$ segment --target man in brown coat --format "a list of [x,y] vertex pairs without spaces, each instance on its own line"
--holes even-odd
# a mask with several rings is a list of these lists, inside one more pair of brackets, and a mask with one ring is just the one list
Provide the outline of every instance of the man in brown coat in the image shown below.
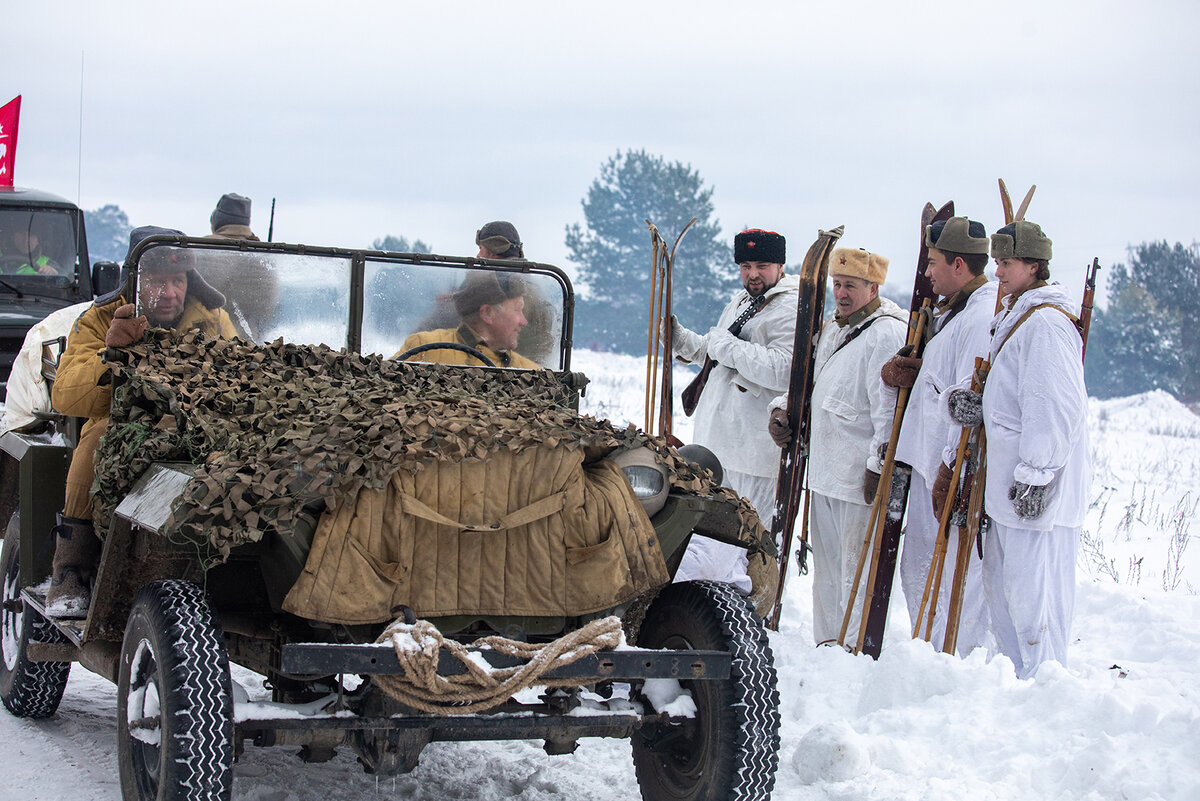
[[[47,615],[63,618],[85,618],[90,601],[90,585],[99,556],[100,542],[93,530],[91,497],[95,452],[108,423],[111,398],[108,364],[104,360],[105,349],[125,347],[141,340],[147,326],[181,329],[199,328],[212,337],[233,337],[236,331],[222,307],[226,298],[206,283],[193,268],[188,251],[160,247],[144,255],[139,264],[137,300],[143,314],[135,317],[136,307],[121,294],[124,287],[98,299],[75,322],[60,362],[52,392],[54,410],[69,416],[89,418],[82,429],[67,475],[64,507],[54,531],[56,539],[50,586],[47,595]],[[135,229],[130,233],[130,252],[146,237],[158,235],[184,236],[179,231],[148,226]]]

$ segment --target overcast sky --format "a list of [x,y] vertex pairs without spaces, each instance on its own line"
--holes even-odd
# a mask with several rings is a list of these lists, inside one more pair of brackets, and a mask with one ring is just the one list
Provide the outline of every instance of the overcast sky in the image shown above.
[[361,248],[387,233],[424,239],[440,254],[473,254],[475,229],[488,219],[510,219],[521,230],[528,257],[567,268],[563,226],[583,219],[580,203],[602,162],[620,150],[639,149],[690,164],[713,189],[717,216],[728,239],[745,226],[772,228],[789,237],[789,261],[797,262],[819,229],[846,224],[844,243],[891,257],[893,285],[912,285],[921,205],[955,199],[959,210],[994,230],[1003,220],[995,179],[1003,177],[1018,201],[1030,184],[1039,186],[1028,215],[1054,239],[1053,274],[1078,296],[1084,267],[1096,255],[1105,266],[1126,258],[1125,247],[1153,238],[1190,243],[1200,237],[1200,56],[1196,47],[1200,2],[830,2],[816,3],[322,2],[13,2],[0,11],[0,103],[23,94],[16,183],[62,194],[89,209],[115,202],[138,224],[159,224],[205,235],[214,201],[229,190],[254,198],[254,229],[265,238],[271,198],[277,197],[276,240]]

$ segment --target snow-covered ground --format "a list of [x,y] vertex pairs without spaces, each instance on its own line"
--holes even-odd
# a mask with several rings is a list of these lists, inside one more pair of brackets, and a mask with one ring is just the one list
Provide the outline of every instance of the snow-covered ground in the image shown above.
[[[1089,421],[1095,470],[1086,541],[1079,558],[1077,606],[1070,666],[1046,665],[1033,680],[1017,681],[1008,660],[976,654],[964,661],[934,652],[926,643],[909,640],[903,602],[897,597],[880,661],[811,645],[810,580],[789,578],[781,630],[770,637],[778,670],[783,722],[781,759],[774,799],[813,799],[1079,799],[1200,799],[1200,553],[1188,541],[1200,533],[1195,522],[1200,486],[1200,419],[1163,393],[1152,394],[1093,404]],[[537,741],[430,745],[413,773],[390,780],[364,775],[346,748],[327,764],[303,765],[288,748],[248,749],[235,769],[234,797],[246,801],[327,801],[331,799],[625,799],[639,796],[626,741],[586,740],[574,755],[547,757]],[[0,711],[0,799],[119,799],[115,749],[115,688],[76,666],[56,718],[26,722]],[[592,377],[584,410],[642,425],[645,360],[577,352],[573,367]],[[687,442],[690,422],[682,418],[674,431]],[[680,370],[675,376],[680,387],[691,377]]]

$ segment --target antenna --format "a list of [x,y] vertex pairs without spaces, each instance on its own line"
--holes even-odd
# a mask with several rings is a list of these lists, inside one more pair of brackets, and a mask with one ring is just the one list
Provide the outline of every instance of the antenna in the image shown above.
[[80,90],[79,113],[79,128],[78,143],[77,166],[77,205],[81,205],[81,181],[82,157],[83,104],[84,88],[84,51],[81,51]]

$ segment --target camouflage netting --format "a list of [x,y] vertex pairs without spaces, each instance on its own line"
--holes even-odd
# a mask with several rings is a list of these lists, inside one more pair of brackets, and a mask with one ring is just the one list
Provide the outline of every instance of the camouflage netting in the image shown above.
[[274,343],[263,347],[239,340],[212,340],[195,331],[180,333],[156,329],[140,344],[124,350],[125,364],[116,364],[111,421],[96,457],[96,519],[105,530],[115,507],[152,462],[188,462],[197,468],[166,526],[172,538],[207,546],[214,561],[227,557],[231,547],[258,540],[272,528],[285,532],[305,505],[319,498],[332,511],[363,488],[382,489],[400,469],[416,473],[436,460],[455,462],[482,458],[501,449],[518,452],[538,444],[584,450],[586,462],[620,448],[649,445],[671,474],[673,487],[686,493],[716,496],[738,505],[742,541],[757,542],[764,532],[752,508],[727,489],[714,484],[708,472],[683,459],[661,439],[578,414],[572,408],[572,392],[550,371],[492,371],[400,362],[317,347]]

